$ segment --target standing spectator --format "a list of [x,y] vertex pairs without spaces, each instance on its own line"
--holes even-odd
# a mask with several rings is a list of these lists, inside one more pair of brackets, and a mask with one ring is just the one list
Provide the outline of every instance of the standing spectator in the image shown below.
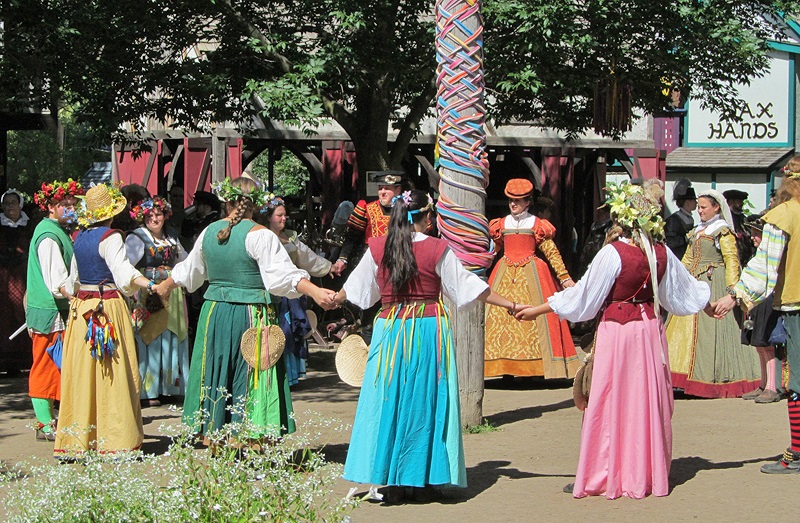
[[2,343],[0,353],[0,369],[14,375],[30,364],[30,342],[28,337],[23,334],[11,340],[7,338],[25,323],[25,313],[23,302],[26,289],[26,281],[27,259],[32,229],[29,225],[29,216],[21,209],[25,202],[23,194],[15,189],[8,189],[0,198],[2,209],[0,216],[0,291],[0,310],[4,311],[0,318],[0,339]]
[[788,409],[790,433],[790,445],[785,451],[781,459],[776,462],[763,465],[761,471],[768,474],[800,474],[800,243],[797,239],[800,235],[800,156],[794,156],[787,164],[784,170],[784,179],[776,196],[777,205],[763,216],[764,224],[761,242],[756,254],[748,263],[739,280],[731,290],[716,303],[716,314],[724,317],[738,302],[747,311],[774,293],[774,309],[781,311],[787,338],[787,358],[789,369],[788,394]]
[[[574,285],[553,239],[556,231],[550,222],[530,214],[528,210],[533,192],[533,184],[527,179],[512,179],[506,184],[505,193],[509,200],[510,215],[490,221],[490,233],[498,251],[502,249],[503,254],[490,275],[489,282],[492,290],[519,303],[541,304],[559,289],[551,273],[552,268],[560,284],[566,288]],[[503,308],[490,305],[485,309],[485,376],[543,376],[547,378],[572,378],[580,364],[567,323],[552,314],[543,316],[534,322],[521,323],[508,316]]]
[[[746,327],[742,331],[742,344],[755,347],[758,354],[761,366],[761,385],[756,389],[743,395],[741,399],[750,400],[755,400],[755,403],[770,403],[779,401],[781,397],[777,390],[776,379],[776,371],[779,366],[779,361],[776,357],[775,352],[776,348],[770,341],[770,337],[777,325],[780,315],[773,307],[774,295],[770,296],[753,308],[748,314],[749,324],[745,321]],[[761,244],[763,224],[758,216],[752,215],[746,221],[746,225],[750,230],[750,235],[756,249]]]
[[678,207],[678,210],[670,215],[665,222],[665,242],[679,260],[682,260],[688,245],[688,235],[695,226],[692,212],[697,209],[697,199],[695,191],[688,179],[680,179],[675,184],[673,191],[673,199]]
[[413,496],[420,501],[431,498],[433,486],[467,486],[461,430],[458,378],[454,343],[447,309],[441,301],[442,292],[460,308],[477,299],[504,308],[507,314],[515,312],[516,304],[490,290],[485,282],[464,269],[445,241],[423,234],[431,225],[434,203],[424,191],[414,190],[395,197],[387,236],[371,239],[366,253],[335,298],[340,306],[346,299],[365,309],[380,300],[383,310],[376,319],[344,471],[344,478],[355,482],[388,485],[384,500],[390,503],[401,502],[406,494],[405,487],[413,487]]
[[660,305],[675,314],[693,314],[705,308],[711,313],[709,286],[695,280],[661,241],[663,234],[660,200],[664,192],[656,182],[648,180],[642,187],[626,183],[609,187],[608,198],[613,224],[608,234],[608,244],[600,250],[583,278],[573,287],[557,293],[544,304],[522,310],[516,317],[527,321],[553,311],[562,318],[575,322],[588,320],[603,312],[596,336],[590,396],[583,417],[579,462],[574,483],[563,488],[577,498],[601,494],[610,500],[622,496],[637,498],[668,495],[672,448],[672,417],[674,405],[664,329],[658,311]]
[[57,458],[70,458],[89,450],[108,453],[139,449],[143,441],[143,429],[139,398],[140,382],[131,314],[124,296],[132,294],[139,288],[151,288],[154,284],[133,267],[126,256],[122,232],[109,228],[112,218],[126,209],[126,199],[116,187],[100,184],[89,189],[78,212],[78,223],[83,229],[76,236],[70,278],[81,286],[70,304],[69,317],[65,333],[62,366],[62,392],[54,453]]
[[189,240],[190,244],[186,245],[187,250],[191,250],[199,234],[209,225],[219,219],[220,203],[219,199],[212,193],[205,191],[196,191],[193,197],[193,204],[183,221],[181,232],[181,236]]
[[[305,377],[308,354],[308,345],[305,337],[311,327],[306,312],[305,297],[294,298],[278,297],[276,308],[280,325],[286,337],[286,344],[283,357],[290,386],[297,384],[300,378]],[[287,213],[283,198],[271,196],[261,213],[269,229],[276,235],[287,252],[293,264],[300,269],[307,271],[312,277],[320,277],[334,274],[332,263],[319,255],[298,239],[297,232],[286,228]]]
[[748,199],[749,195],[747,192],[739,190],[728,190],[723,192],[723,196],[726,200],[731,212],[733,230],[736,236],[736,243],[741,265],[744,266],[752,256],[755,250],[749,235],[749,228],[745,226],[744,202]]
[[[741,329],[732,315],[720,322],[698,313],[692,316],[670,317],[667,322],[666,333],[670,348],[669,354],[673,385],[684,390],[686,394],[708,398],[739,397],[759,386],[759,367],[755,352],[741,344]],[[740,268],[735,236],[731,224],[731,215],[724,197],[716,190],[707,190],[698,196],[698,211],[702,222],[691,232],[689,245],[682,262],[694,277],[711,287],[712,299],[717,300],[728,292],[739,279]]]
[[[189,367],[187,312],[183,292],[172,293],[167,304],[162,303],[160,297],[141,290],[134,297],[133,303],[140,377],[142,382],[140,398],[150,406],[161,406],[160,396],[184,396]],[[170,203],[157,196],[142,201],[131,210],[131,217],[141,226],[126,236],[126,251],[129,261],[147,278],[158,283],[166,279],[177,262],[187,257],[174,229],[164,227],[171,210]]]
[[29,376],[29,391],[36,418],[36,440],[55,441],[54,401],[60,400],[61,384],[61,360],[69,301],[75,291],[68,282],[73,253],[72,241],[64,229],[75,221],[74,208],[78,196],[83,195],[83,189],[79,183],[70,179],[66,182],[43,183],[40,191],[34,195],[34,202],[49,215],[35,227],[30,247],[27,266],[27,290],[28,294],[25,318],[31,336],[33,360]]

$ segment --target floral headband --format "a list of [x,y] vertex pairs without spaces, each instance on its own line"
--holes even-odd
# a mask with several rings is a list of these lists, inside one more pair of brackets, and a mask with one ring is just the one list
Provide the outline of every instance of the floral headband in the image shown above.
[[794,172],[789,169],[788,165],[783,168],[783,170],[784,176],[788,178],[800,178],[800,172]]
[[609,208],[611,214],[619,224],[630,229],[638,229],[657,241],[664,237],[664,221],[661,215],[661,207],[660,200],[663,195],[663,190],[657,180],[648,180],[641,186],[632,184],[626,181],[618,184],[612,182],[607,184],[605,189],[607,194],[606,204]]
[[248,193],[244,193],[241,187],[233,187],[230,177],[223,180],[212,184],[212,191],[217,195],[219,199],[225,202],[232,202],[244,198],[248,199],[257,207],[262,207],[268,201],[270,194],[263,189],[261,183],[256,180],[255,187]]
[[82,186],[79,182],[69,178],[66,182],[56,181],[49,183],[42,183],[41,190],[35,193],[33,197],[33,202],[41,209],[45,211],[48,210],[48,204],[52,202],[58,202],[69,196],[75,197],[84,195],[84,190]]
[[[412,210],[408,211],[408,218],[409,222],[413,222],[413,215],[421,213],[429,210],[433,208],[434,204],[432,197],[427,194],[428,202],[425,206],[421,208],[416,210]],[[411,197],[411,191],[405,191],[400,195],[393,197],[391,203],[394,207],[395,202],[402,201],[404,207],[408,207],[413,201]]]
[[166,219],[171,216],[171,204],[163,198],[159,196],[143,200],[130,211],[130,217],[139,223],[144,222],[146,216],[155,211],[161,211],[165,218]]

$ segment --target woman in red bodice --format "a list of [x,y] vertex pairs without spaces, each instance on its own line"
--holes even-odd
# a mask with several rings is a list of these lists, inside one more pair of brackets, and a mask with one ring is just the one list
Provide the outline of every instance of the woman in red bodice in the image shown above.
[[[488,282],[493,290],[519,303],[542,304],[559,289],[551,271],[551,267],[562,287],[571,287],[574,283],[567,271],[554,240],[555,227],[548,221],[528,213],[533,187],[527,179],[512,179],[506,184],[505,193],[509,198],[510,215],[490,222],[490,234],[496,245],[496,252],[502,251],[502,255],[491,274]],[[506,375],[519,376],[543,376],[547,378],[572,378],[580,365],[567,323],[553,314],[543,315],[533,322],[519,322],[508,315],[505,309],[487,305],[485,315],[485,377]]]

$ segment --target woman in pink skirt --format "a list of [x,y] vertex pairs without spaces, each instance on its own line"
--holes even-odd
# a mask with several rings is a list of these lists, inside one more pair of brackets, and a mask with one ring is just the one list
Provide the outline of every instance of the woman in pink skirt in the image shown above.
[[544,304],[526,309],[517,314],[518,319],[529,320],[553,310],[560,318],[575,322],[589,320],[601,313],[595,343],[591,393],[583,418],[579,464],[574,484],[564,488],[578,498],[600,494],[611,500],[620,497],[642,498],[650,494],[663,497],[669,493],[668,477],[671,463],[673,397],[667,345],[659,312],[659,305],[676,315],[689,315],[704,309],[709,310],[710,289],[707,284],[697,281],[663,243],[663,225],[659,201],[664,191],[655,179],[641,186],[624,183],[620,185],[609,184],[607,201],[614,223],[607,235],[606,244],[597,254],[584,277],[573,287],[557,293]]

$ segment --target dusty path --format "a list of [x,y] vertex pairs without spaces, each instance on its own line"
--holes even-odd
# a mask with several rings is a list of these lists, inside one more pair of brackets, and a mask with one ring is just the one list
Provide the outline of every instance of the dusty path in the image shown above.
[[[501,430],[464,436],[469,488],[448,494],[445,500],[425,505],[409,504],[389,507],[367,502],[352,514],[353,522],[432,521],[486,522],[491,521],[740,521],[750,519],[798,520],[792,507],[800,488],[800,476],[770,476],[759,473],[760,465],[774,459],[788,444],[786,402],[762,405],[737,399],[721,400],[677,399],[674,420],[674,458],[671,477],[672,493],[667,497],[641,500],[592,498],[576,500],[560,491],[564,484],[572,482],[577,463],[580,414],[572,405],[568,384],[516,379],[511,385],[496,380],[488,381],[483,410],[487,419]],[[24,378],[11,379],[0,376],[0,459],[12,464],[32,455],[49,456],[53,444],[34,441],[33,433],[26,427],[33,417]],[[312,371],[293,395],[299,419],[308,409],[351,422],[359,392],[342,384],[331,370]],[[169,442],[157,432],[161,422],[176,423],[177,415],[164,407],[144,409],[145,452],[162,452]],[[334,435],[326,450],[329,460],[342,461],[346,454],[349,434]],[[316,368],[329,368],[330,358],[316,359]],[[343,496],[352,485],[342,480],[340,489]],[[791,511],[781,517],[782,506]]]

